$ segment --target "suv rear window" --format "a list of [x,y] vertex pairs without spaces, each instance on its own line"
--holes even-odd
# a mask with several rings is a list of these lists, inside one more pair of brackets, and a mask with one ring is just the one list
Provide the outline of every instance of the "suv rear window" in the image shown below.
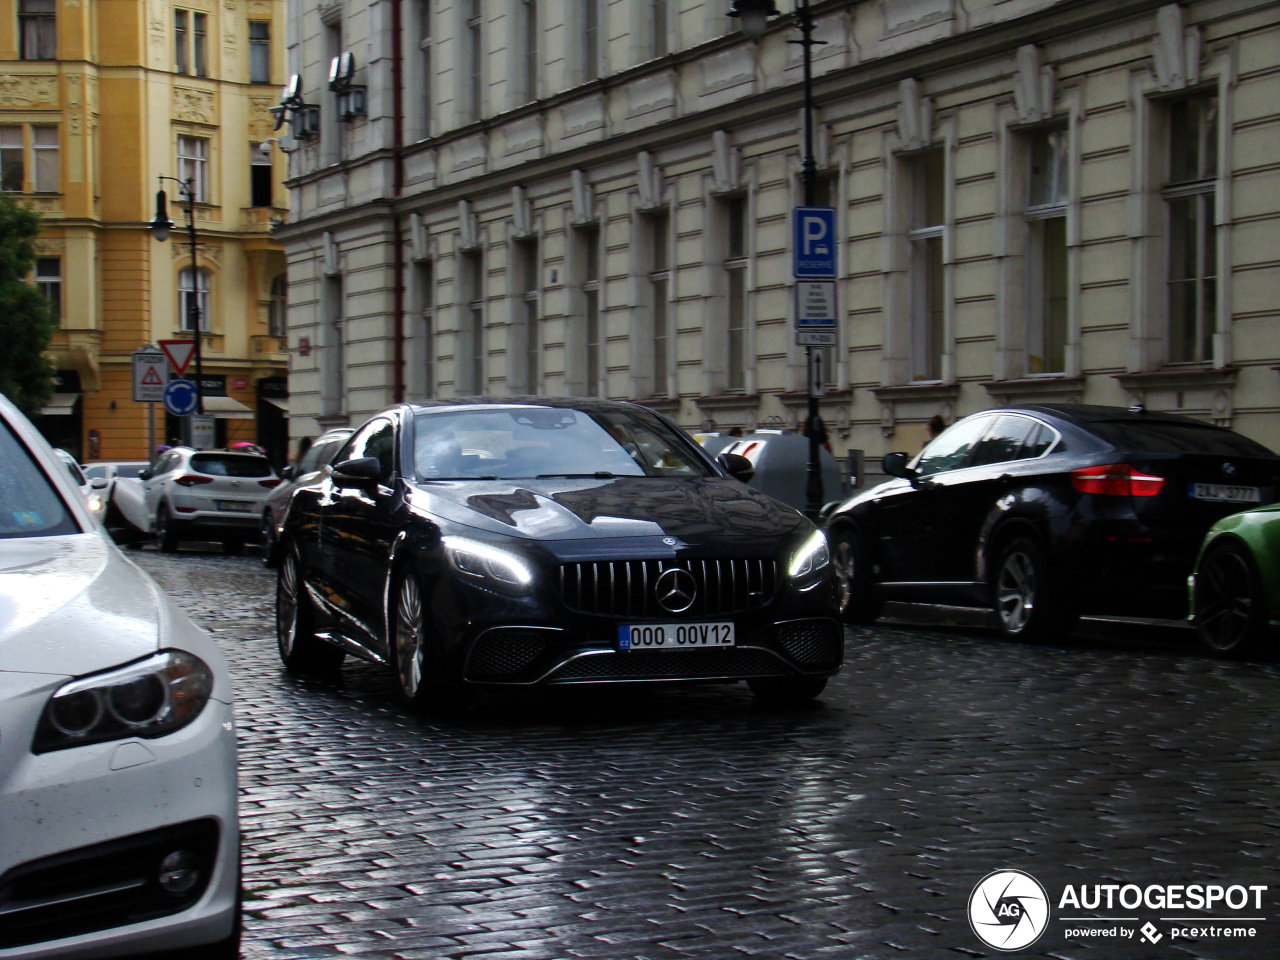
[[263,457],[228,454],[196,454],[191,457],[190,466],[193,470],[211,476],[221,476],[241,478],[255,478],[268,477],[273,473],[269,460]]
[[66,535],[81,532],[52,483],[19,440],[15,437],[6,423],[0,420],[0,539]]
[[1125,452],[1156,453],[1197,453],[1225,456],[1241,456],[1275,458],[1275,454],[1261,444],[1234,432],[1207,424],[1183,423],[1155,420],[1150,421],[1119,420],[1115,421],[1096,421],[1089,424],[1089,430]]

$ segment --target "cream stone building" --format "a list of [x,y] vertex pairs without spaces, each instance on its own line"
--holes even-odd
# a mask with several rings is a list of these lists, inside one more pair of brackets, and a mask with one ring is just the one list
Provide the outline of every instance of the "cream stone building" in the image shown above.
[[[791,17],[777,17],[758,44],[743,36],[723,3],[611,0],[305,0],[291,9],[290,69],[299,75],[290,176],[292,223],[281,232],[288,253],[290,377],[295,433],[359,420],[397,399],[521,393],[602,395],[648,403],[690,428],[797,424],[807,402],[804,350],[794,344],[789,209],[801,203],[801,50]],[[837,452],[918,449],[933,414],[948,420],[1003,402],[1140,403],[1225,424],[1280,449],[1280,5],[1262,0],[1208,0],[1178,4],[1128,0],[816,0],[815,95],[819,203],[837,208],[839,346],[830,350],[823,414]]]
[[[190,337],[184,306],[191,297],[201,303],[206,410],[216,418],[217,442],[241,440],[265,442],[282,458],[286,445],[285,254],[270,229],[288,216],[284,155],[258,148],[274,134],[270,109],[285,78],[285,0],[0,0],[0,188],[44,216],[34,279],[60,315],[52,350],[59,379],[54,400],[37,423],[48,438],[87,460],[146,458],[152,442],[177,437],[181,425],[159,406],[133,402],[130,353],[151,342]],[[158,181],[159,175],[193,180],[198,262],[193,262],[176,183]],[[150,233],[157,189],[165,186],[175,230],[168,242],[158,243]]]

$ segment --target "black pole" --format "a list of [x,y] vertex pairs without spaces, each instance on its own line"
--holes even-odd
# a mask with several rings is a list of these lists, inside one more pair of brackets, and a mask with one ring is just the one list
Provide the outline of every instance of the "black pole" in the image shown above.
[[[800,42],[803,52],[803,139],[802,177],[805,206],[813,206],[816,201],[816,164],[814,153],[812,72],[811,67],[811,47],[815,42],[812,36],[814,25],[808,0],[796,0],[795,18],[802,35]],[[821,509],[824,492],[820,464],[820,450],[819,437],[820,421],[818,401],[812,380],[815,346],[806,346],[806,368],[808,460],[806,483],[806,514],[815,521]]]
[[[195,224],[195,198],[194,181],[186,181],[185,186],[187,197],[188,232],[191,249],[192,294],[188,307],[189,324],[194,333],[194,360],[195,364],[196,414],[203,416],[202,342],[201,323],[201,313],[199,301],[199,273],[197,264],[198,248]],[[194,429],[190,437],[194,442]]]

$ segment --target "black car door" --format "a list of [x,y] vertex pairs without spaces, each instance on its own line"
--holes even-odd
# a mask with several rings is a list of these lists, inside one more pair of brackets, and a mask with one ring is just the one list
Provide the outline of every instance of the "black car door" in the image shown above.
[[392,544],[399,530],[396,443],[397,434],[395,421],[379,416],[355,433],[341,456],[347,460],[371,457],[379,461],[381,468],[377,483],[363,486],[347,485],[335,480],[334,501],[325,519],[326,568],[347,633],[357,632],[352,638],[382,653],[381,628],[388,563]]
[[890,488],[878,505],[881,521],[879,525],[880,551],[886,562],[882,575],[887,582],[921,582],[948,579],[943,573],[954,564],[942,558],[962,549],[955,520],[955,512],[964,493],[962,485],[970,452],[991,424],[991,415],[976,415],[956,423],[930,442],[912,464],[915,474],[908,484]]

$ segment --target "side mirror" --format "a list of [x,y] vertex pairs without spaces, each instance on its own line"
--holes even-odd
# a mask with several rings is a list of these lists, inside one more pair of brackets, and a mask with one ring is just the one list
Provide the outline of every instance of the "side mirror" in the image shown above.
[[288,481],[294,478],[296,469],[294,465],[291,464],[284,466],[280,473],[282,480]]
[[908,454],[903,452],[893,452],[884,456],[882,463],[883,470],[888,475],[905,479],[909,479],[915,476],[915,471],[908,466],[909,460]]
[[716,459],[718,464],[724,468],[729,475],[740,482],[747,483],[754,477],[754,467],[750,460],[742,455],[731,453],[721,453]]
[[340,487],[354,487],[364,489],[372,488],[379,483],[382,471],[381,462],[375,457],[365,457],[345,461],[334,466],[331,476],[334,483]]
[[143,480],[150,480],[154,474],[150,468],[145,468],[139,472],[138,479]]
[[105,489],[109,484],[109,479],[102,477],[96,477],[89,480],[91,489],[100,490]]

